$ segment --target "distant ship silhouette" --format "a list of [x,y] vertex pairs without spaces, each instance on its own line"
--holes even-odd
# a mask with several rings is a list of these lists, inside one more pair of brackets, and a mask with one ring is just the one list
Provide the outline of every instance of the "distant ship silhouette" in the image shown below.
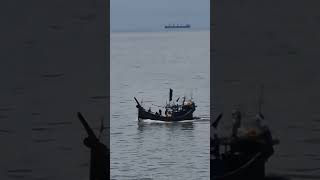
[[192,26],[190,24],[187,24],[183,25],[165,25],[164,28],[189,28]]

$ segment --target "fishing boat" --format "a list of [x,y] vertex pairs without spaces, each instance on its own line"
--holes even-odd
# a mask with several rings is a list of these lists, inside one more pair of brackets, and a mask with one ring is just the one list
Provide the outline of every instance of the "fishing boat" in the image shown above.
[[[264,123],[264,117],[261,111],[261,100],[259,104],[259,111],[254,118],[255,123],[252,127],[240,128],[241,114],[239,110],[234,110],[232,114],[233,121],[232,134],[231,136],[219,137],[216,131],[219,123],[222,118],[222,112],[217,118],[212,125],[214,137],[210,139],[210,160],[210,172],[211,179],[218,180],[237,180],[241,179],[252,180],[261,180],[265,179],[265,165],[270,157],[274,154],[274,145],[279,144],[279,140],[272,137],[271,131],[269,129]],[[219,151],[224,148],[223,152]]]
[[176,104],[180,98],[178,98],[174,103],[172,100],[172,95],[173,91],[174,90],[170,89],[169,94],[169,103],[168,103],[163,107],[165,111],[163,115],[161,109],[159,109],[159,112],[152,112],[150,108],[147,110],[143,107],[135,97],[134,98],[137,104],[136,106],[138,110],[138,119],[141,120],[146,119],[162,121],[177,121],[190,120],[194,119],[193,114],[193,113],[196,109],[196,106],[192,99],[186,100],[184,96],[183,100],[181,104]]
[[165,29],[176,28],[189,28],[192,26],[190,24],[187,24],[183,25],[168,25],[164,26]]
[[[211,158],[210,162],[211,174],[211,179],[218,180],[237,180],[242,178],[249,180],[262,180],[265,176],[265,164],[269,158],[273,155],[274,151],[273,146],[279,143],[279,140],[273,139],[269,129],[265,127],[257,126],[258,127],[249,128],[244,131],[237,136],[225,137],[218,137],[218,135],[214,133],[214,138],[210,140],[211,148]],[[216,128],[218,119],[221,119],[222,113],[213,124],[214,128]],[[264,118],[261,114],[257,116],[260,120]],[[224,148],[224,152],[220,154],[220,148]]]

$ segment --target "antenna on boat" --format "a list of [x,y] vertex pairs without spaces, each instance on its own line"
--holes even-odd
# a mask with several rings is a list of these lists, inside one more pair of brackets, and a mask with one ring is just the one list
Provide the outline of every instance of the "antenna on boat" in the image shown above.
[[262,85],[260,85],[260,91],[258,93],[258,112],[261,116],[262,112],[262,106],[264,102],[263,99],[264,93],[263,95],[264,91],[264,86]]

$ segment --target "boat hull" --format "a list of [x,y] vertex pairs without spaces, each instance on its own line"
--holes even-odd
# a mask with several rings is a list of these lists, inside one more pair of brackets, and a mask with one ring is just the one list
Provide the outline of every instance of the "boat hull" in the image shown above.
[[147,111],[143,108],[142,107],[138,107],[138,119],[141,120],[146,119],[162,121],[178,121],[189,120],[193,120],[193,113],[195,110],[195,108],[190,109],[182,112],[178,112],[171,116],[164,116],[157,114],[152,113]]
[[[233,150],[234,151],[228,151],[221,155],[221,157],[210,160],[211,179],[218,180],[237,180],[242,178],[248,180],[261,180],[265,178],[265,164],[269,158],[274,152],[272,143],[269,144],[264,142],[262,137],[258,140],[243,138],[239,138],[235,139],[229,144]],[[228,143],[223,143],[226,145]]]

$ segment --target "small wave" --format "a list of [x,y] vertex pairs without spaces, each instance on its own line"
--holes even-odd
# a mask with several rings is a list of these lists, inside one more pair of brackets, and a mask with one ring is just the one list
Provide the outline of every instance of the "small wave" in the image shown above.
[[34,139],[33,142],[37,143],[41,143],[52,142],[56,141],[56,139]]
[[77,15],[75,15],[73,16],[74,20],[75,18],[77,22],[74,23],[84,23],[92,21],[96,19],[96,14],[94,13],[83,14],[85,13]]
[[11,169],[13,170],[8,170],[7,173],[8,173],[8,177],[11,179],[25,179],[29,178],[31,174],[29,174],[33,171],[30,169]]
[[64,73],[44,73],[46,74],[42,74],[41,77],[46,78],[57,78],[64,77]]
[[118,114],[113,114],[112,117],[115,118],[119,118],[121,116]]
[[5,112],[10,111],[14,111],[16,109],[13,107],[2,107],[1,106],[0,111],[7,111]]
[[320,138],[306,138],[308,139],[304,139],[300,140],[301,142],[311,144],[318,144],[320,142]]
[[72,147],[60,146],[56,149],[63,151],[71,151],[72,149]]
[[199,75],[196,76],[191,78],[193,79],[200,80],[205,78]]
[[89,98],[96,100],[102,100],[100,99],[104,100],[107,99],[107,96],[101,95],[95,95],[97,96],[92,96]]
[[32,128],[32,131],[47,131],[51,129],[43,127],[38,127],[36,128]]
[[13,132],[10,130],[4,129],[0,129],[0,134],[9,134]]
[[70,121],[63,121],[59,122],[48,122],[47,125],[52,126],[65,125],[70,125],[73,123]]
[[9,170],[6,172],[11,173],[30,173],[33,171],[30,169],[11,169],[13,170]]
[[0,115],[0,119],[6,119],[10,116],[5,115]]
[[55,24],[51,24],[50,26],[49,24],[49,29],[57,31],[60,30],[64,29],[63,28],[62,26]]

